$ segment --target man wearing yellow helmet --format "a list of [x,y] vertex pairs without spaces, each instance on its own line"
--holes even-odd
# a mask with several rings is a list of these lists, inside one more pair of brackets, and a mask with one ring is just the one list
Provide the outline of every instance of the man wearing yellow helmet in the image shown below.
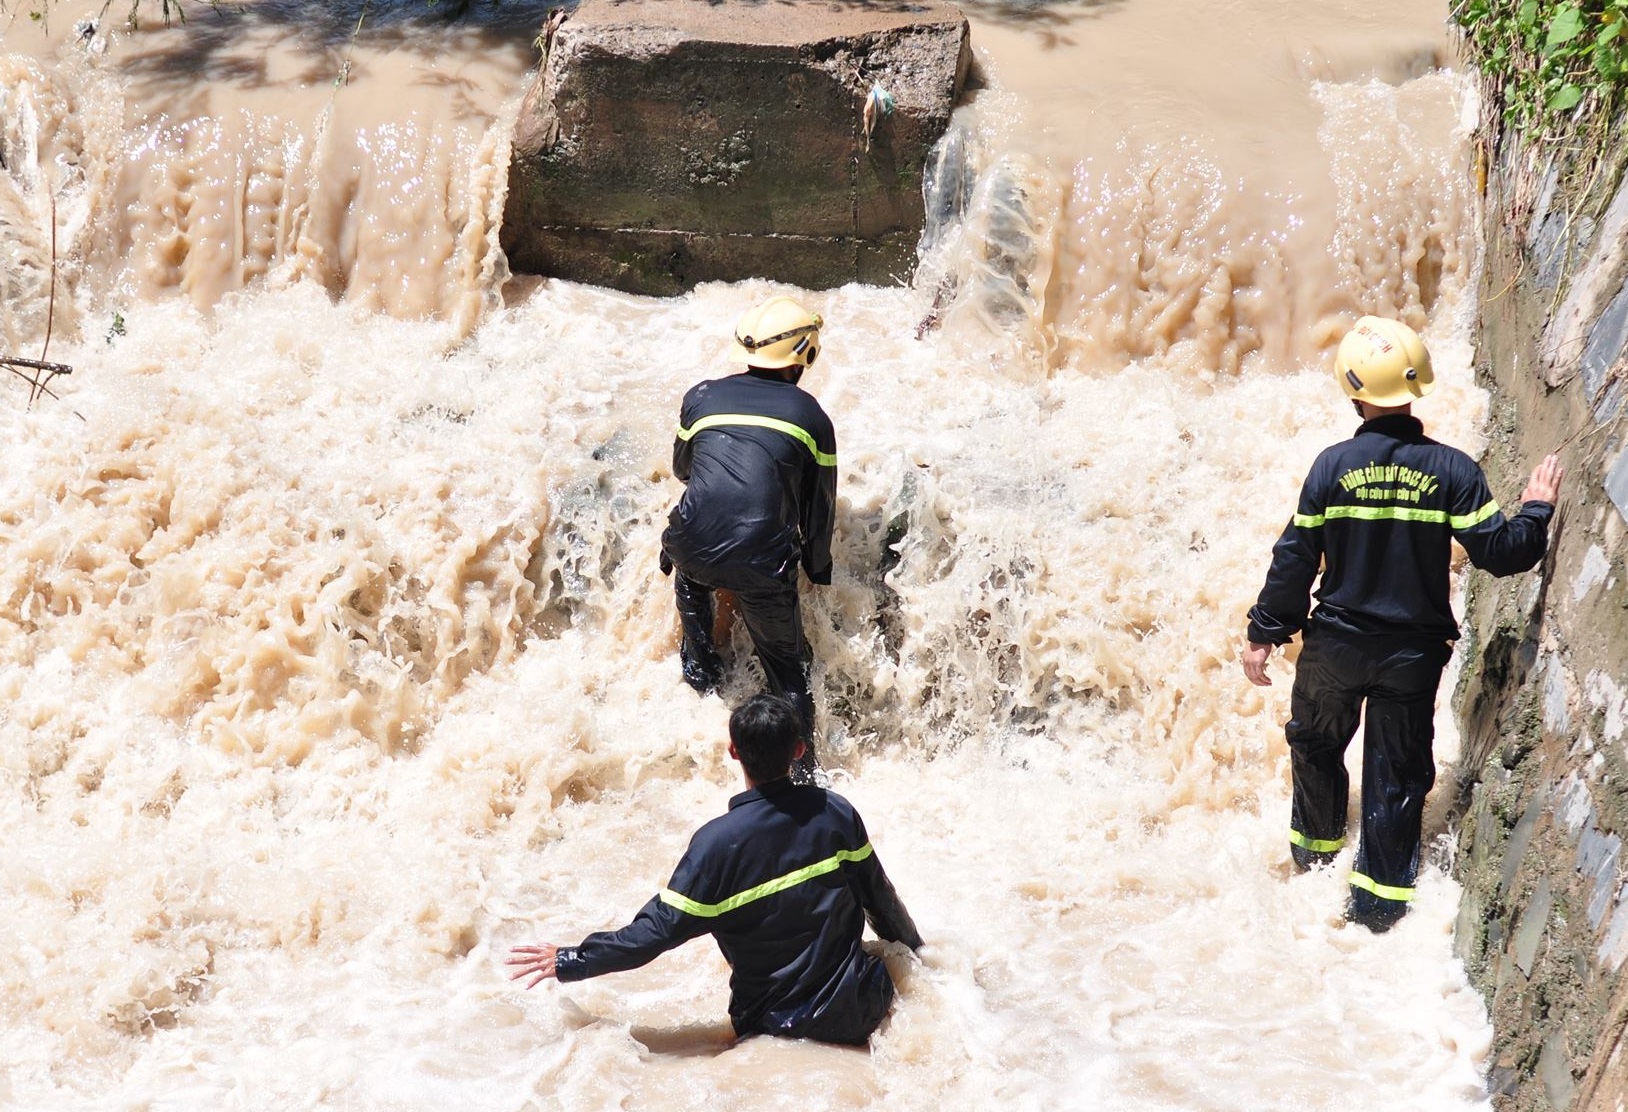
[[684,680],[702,693],[718,687],[723,669],[712,641],[714,588],[732,591],[771,690],[793,702],[805,726],[808,749],[796,773],[806,777],[818,763],[813,754],[813,704],[806,675],[807,647],[799,611],[798,566],[814,584],[830,584],[837,470],[833,425],[817,401],[797,384],[819,355],[822,320],[788,297],[773,297],[742,315],[728,358],[746,367],[743,373],[699,383],[684,395],[673,453],[674,474],[687,485],[662,537],[663,569],[674,571],[675,595],[682,628],[681,661]]
[[[1363,420],[1354,437],[1324,450],[1303,483],[1296,512],[1276,544],[1266,583],[1250,613],[1243,669],[1252,684],[1270,685],[1264,666],[1273,649],[1303,632],[1286,731],[1292,760],[1291,857],[1301,870],[1330,862],[1344,845],[1349,784],[1343,757],[1361,716],[1365,717],[1360,836],[1351,874],[1347,917],[1379,933],[1390,928],[1405,912],[1414,894],[1424,800],[1434,782],[1433,719],[1436,691],[1459,631],[1449,600],[1450,542],[1456,538],[1475,566],[1500,577],[1528,570],[1540,561],[1547,546],[1547,529],[1564,471],[1553,454],[1534,468],[1515,517],[1503,516],[1479,467],[1465,453],[1427,438],[1410,405],[1434,388],[1429,353],[1415,331],[1400,322],[1370,316],[1360,319],[1337,348],[1334,373]],[[1318,606],[1308,614],[1314,581]]]

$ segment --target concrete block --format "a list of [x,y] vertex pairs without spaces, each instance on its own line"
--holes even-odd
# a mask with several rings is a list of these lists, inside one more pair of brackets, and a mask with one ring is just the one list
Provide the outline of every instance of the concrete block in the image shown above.
[[1628,522],[1628,449],[1619,452],[1606,475],[1604,487],[1613,504],[1624,520]]
[[1573,582],[1572,591],[1572,602],[1578,602],[1595,587],[1607,581],[1611,571],[1611,562],[1604,549],[1598,544],[1591,544],[1584,555],[1583,564]]
[[1542,723],[1546,737],[1567,737],[1571,735],[1570,702],[1571,694],[1565,673],[1565,667],[1558,655],[1550,655],[1543,660],[1542,697]]
[[1585,392],[1593,402],[1596,422],[1603,422],[1613,417],[1620,402],[1620,391],[1611,378],[1612,370],[1620,363],[1628,345],[1628,282],[1624,282],[1611,301],[1589,327],[1588,336],[1580,361],[1581,374]]
[[1628,915],[1625,911],[1624,901],[1628,896],[1628,885],[1618,887],[1612,898],[1612,908],[1605,932],[1596,951],[1597,962],[1608,972],[1615,973],[1628,957]]
[[1504,855],[1500,871],[1499,894],[1506,895],[1510,890],[1514,880],[1524,860],[1539,818],[1549,807],[1551,800],[1551,792],[1545,788],[1535,791],[1526,809],[1516,824],[1504,848]]
[[[928,154],[946,128],[970,62],[970,33],[962,13],[940,0],[877,1],[853,7],[809,0],[715,4],[684,0],[585,0],[559,28],[517,120],[502,238],[512,268],[655,294],[681,293],[699,281],[767,277],[818,289],[855,281],[890,283],[908,280],[924,218],[922,175]],[[871,90],[884,89],[893,109],[865,114]]]
[[1558,1109],[1568,1109],[1576,1092],[1576,1080],[1572,1072],[1573,1058],[1567,1047],[1565,1034],[1562,1028],[1553,1032],[1544,1039],[1539,1057],[1538,1072],[1551,1108]]
[[1453,936],[1453,947],[1455,955],[1466,965],[1471,965],[1483,957],[1485,946],[1485,938],[1482,927],[1485,916],[1485,900],[1466,886],[1456,915]]
[[1582,832],[1577,849],[1577,871],[1587,880],[1589,894],[1587,912],[1591,928],[1598,930],[1615,894],[1622,843],[1617,835],[1596,829],[1591,816],[1589,823]]
[[[1581,355],[1607,304],[1622,289],[1618,280],[1628,256],[1628,179],[1619,187],[1601,223],[1588,256],[1569,274],[1569,287],[1564,301],[1546,323],[1542,343],[1541,357],[1547,368],[1542,379],[1550,388],[1558,387],[1578,374],[1582,362]],[[1600,339],[1601,348],[1609,346],[1609,335]]]
[[1530,977],[1537,950],[1546,930],[1553,899],[1549,878],[1545,877],[1541,880],[1528,905],[1522,910],[1519,924],[1514,933],[1512,945],[1517,965],[1523,975]]

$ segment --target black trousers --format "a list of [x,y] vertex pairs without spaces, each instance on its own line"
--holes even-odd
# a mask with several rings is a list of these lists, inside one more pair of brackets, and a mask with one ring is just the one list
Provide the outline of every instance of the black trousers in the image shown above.
[[683,635],[682,655],[686,664],[699,659],[717,668],[712,636],[714,617],[713,589],[732,591],[771,691],[791,701],[804,721],[811,753],[813,745],[814,708],[805,666],[809,653],[802,626],[795,567],[782,579],[742,566],[694,568],[674,565],[675,598]]
[[1351,877],[1353,916],[1386,919],[1399,917],[1414,894],[1424,801],[1435,780],[1433,749],[1435,696],[1452,647],[1447,643],[1350,636],[1309,628],[1296,669],[1286,733],[1292,760],[1291,854],[1302,867],[1328,861],[1344,845],[1349,785],[1343,757],[1365,707],[1360,839]]

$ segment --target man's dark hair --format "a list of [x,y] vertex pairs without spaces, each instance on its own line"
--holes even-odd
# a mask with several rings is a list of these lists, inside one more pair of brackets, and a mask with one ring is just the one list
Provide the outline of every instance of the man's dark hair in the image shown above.
[[765,783],[788,775],[797,744],[804,739],[802,720],[789,700],[770,694],[760,694],[749,699],[732,712],[729,722],[729,734],[745,773],[754,783]]

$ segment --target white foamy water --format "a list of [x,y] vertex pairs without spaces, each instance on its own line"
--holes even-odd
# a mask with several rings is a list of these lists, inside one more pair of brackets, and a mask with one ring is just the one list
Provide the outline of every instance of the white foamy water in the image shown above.
[[[424,225],[430,262],[358,250],[344,266],[302,269],[299,239],[182,230],[152,213],[208,210],[239,230],[283,203],[312,245],[316,188],[254,193],[244,177],[154,153],[148,136],[233,132],[202,102],[147,132],[141,66],[118,38],[84,63],[3,60],[5,333],[10,354],[40,354],[55,197],[60,281],[50,357],[75,367],[30,407],[25,384],[0,382],[0,1106],[20,1109],[1128,1109],[1483,1109],[1489,1022],[1450,949],[1458,886],[1432,863],[1411,916],[1384,937],[1342,925],[1345,870],[1292,876],[1286,862],[1288,666],[1266,692],[1247,685],[1236,662],[1247,611],[1309,460],[1354,423],[1323,367],[1328,344],[1359,311],[1395,312],[1428,327],[1441,387],[1420,410],[1433,433],[1474,451],[1484,413],[1467,338],[1475,251],[1463,80],[1418,64],[1418,44],[1440,51],[1444,12],[1238,0],[1197,16],[1163,0],[1046,9],[1069,22],[978,19],[973,31],[990,84],[958,118],[965,176],[917,289],[798,291],[751,281],[663,301],[507,276],[490,225],[506,101],[464,107],[456,130],[414,100],[415,126],[456,149],[423,173],[438,204],[404,215],[351,193],[327,227]],[[697,379],[717,374],[735,316],[770,292],[792,292],[827,318],[827,348],[807,382],[835,419],[842,461],[835,582],[805,595],[825,755],[928,942],[919,961],[893,959],[901,997],[870,1052],[727,1036],[725,965],[705,940],[631,973],[520,993],[500,963],[509,945],[619,926],[664,883],[690,832],[740,788],[722,746],[728,705],[759,685],[746,663],[721,698],[698,699],[679,679],[670,587],[656,567],[678,398]],[[378,150],[369,123],[333,133],[316,102],[274,121],[289,167],[315,149]],[[482,86],[476,39],[453,37],[414,64]],[[921,329],[944,277],[938,326]],[[225,96],[227,65],[199,93]]]

